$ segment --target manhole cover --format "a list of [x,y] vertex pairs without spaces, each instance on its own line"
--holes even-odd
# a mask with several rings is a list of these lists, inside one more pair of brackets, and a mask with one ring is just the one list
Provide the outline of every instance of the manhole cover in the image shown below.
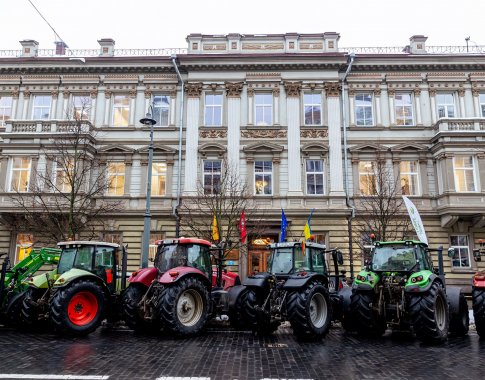
[[266,343],[266,347],[271,348],[285,348],[289,346],[287,344],[279,343],[268,343],[267,345]]

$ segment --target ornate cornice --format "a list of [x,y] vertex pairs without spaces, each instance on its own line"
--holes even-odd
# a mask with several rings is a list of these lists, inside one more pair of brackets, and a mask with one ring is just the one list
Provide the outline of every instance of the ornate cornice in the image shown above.
[[241,137],[244,138],[256,138],[260,139],[267,138],[286,138],[287,136],[287,131],[285,130],[241,130]]
[[219,139],[223,139],[227,138],[227,130],[223,129],[202,129],[200,130],[199,131],[199,137],[202,138]]
[[227,93],[227,97],[236,98],[240,98],[243,87],[244,82],[234,82],[236,83],[229,82],[225,82],[226,91]]
[[284,82],[284,87],[286,92],[286,96],[289,97],[298,97],[300,96],[300,92],[302,87],[302,83],[300,82]]
[[415,97],[416,95],[416,97],[421,95],[421,90],[420,88],[416,88],[413,90]]
[[328,130],[318,129],[303,129],[301,130],[300,131],[300,137],[303,138],[313,138],[311,139],[320,138],[324,138],[328,137]]
[[340,96],[340,94],[341,86],[339,82],[326,82],[324,86],[326,92],[326,96],[329,97],[336,97]]
[[187,83],[185,87],[185,91],[186,91],[188,97],[192,97],[199,98],[202,92],[203,86],[201,82],[196,82],[198,83]]

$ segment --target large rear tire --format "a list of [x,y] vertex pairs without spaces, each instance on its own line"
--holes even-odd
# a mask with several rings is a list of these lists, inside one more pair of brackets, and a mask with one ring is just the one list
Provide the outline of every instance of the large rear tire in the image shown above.
[[477,333],[481,338],[485,338],[485,289],[481,288],[474,288],[472,294],[475,325]]
[[233,307],[231,307],[228,314],[231,327],[238,330],[243,330],[248,328],[248,318],[246,314],[244,305],[246,304],[246,299],[248,295],[248,289],[244,289],[239,294],[236,299]]
[[374,298],[372,292],[357,291],[353,291],[351,297],[350,310],[349,327],[351,326],[352,330],[356,331],[359,335],[371,337],[378,337],[384,334],[387,326],[385,320],[374,312],[372,306]]
[[192,277],[182,279],[173,285],[167,286],[160,292],[158,303],[159,307],[159,311],[164,327],[170,332],[177,336],[184,337],[195,335],[203,329],[207,321],[209,312],[209,300],[208,291],[206,287],[199,279]]
[[124,320],[129,327],[138,332],[158,332],[161,328],[160,319],[158,315],[158,311],[151,307],[151,319],[145,319],[143,307],[139,304],[147,291],[147,287],[135,284],[136,285],[130,285],[124,292],[122,298],[122,311]]
[[279,328],[279,322],[271,321],[271,315],[257,308],[261,309],[265,299],[262,289],[259,292],[254,289],[248,289],[247,294],[244,300],[244,309],[247,320],[248,327],[254,332],[258,334],[265,335],[271,334]]
[[332,311],[331,302],[327,288],[320,281],[312,281],[304,288],[299,291],[292,292],[288,296],[286,304],[288,319],[293,329],[295,335],[300,338],[320,340],[328,333],[331,324],[332,316]]
[[6,326],[13,327],[20,327],[20,317],[23,301],[25,297],[25,292],[22,292],[22,294],[14,294],[10,296],[7,300],[5,310],[5,318],[4,322]]
[[460,292],[458,302],[458,313],[456,313],[451,316],[449,330],[450,334],[457,336],[463,336],[467,334],[469,330],[469,318],[468,305],[465,297],[463,293]]
[[50,303],[50,319],[55,332],[59,334],[75,335],[80,336],[89,334],[97,329],[105,317],[106,297],[102,287],[98,284],[90,280],[85,279],[73,282],[57,290]]
[[409,310],[412,326],[417,338],[426,343],[440,343],[447,339],[449,328],[449,308],[446,296],[441,285],[437,282],[434,282],[429,290],[423,294],[414,294],[410,296],[409,303]]
[[20,312],[21,325],[20,326],[28,330],[40,330],[47,325],[47,319],[45,315],[47,311],[46,303],[43,304],[40,302],[42,298],[49,289],[43,289],[39,288],[29,287],[24,296]]

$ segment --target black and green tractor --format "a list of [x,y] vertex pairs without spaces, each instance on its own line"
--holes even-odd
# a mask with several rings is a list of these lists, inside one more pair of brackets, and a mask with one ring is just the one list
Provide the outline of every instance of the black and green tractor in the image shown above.
[[[395,331],[404,332],[413,332],[419,340],[429,343],[443,342],[449,334],[464,335],[468,332],[469,318],[467,302],[461,288],[454,286],[446,286],[443,265],[442,247],[432,250],[425,243],[418,241],[394,241],[390,242],[376,242],[371,253],[371,260],[365,263],[365,269],[359,272],[353,282],[351,295],[344,300],[347,312],[344,328],[364,336],[382,336],[388,327]],[[431,256],[431,251],[436,251],[438,255],[438,268],[434,268]],[[450,257],[454,251],[451,247],[448,253]]]
[[23,326],[37,329],[50,323],[56,333],[71,335],[86,335],[97,329],[104,319],[114,322],[120,320],[120,294],[125,287],[127,254],[125,247],[113,243],[90,241],[68,241],[57,244],[62,251],[57,268],[49,272],[31,278],[27,292],[22,304],[21,315]]

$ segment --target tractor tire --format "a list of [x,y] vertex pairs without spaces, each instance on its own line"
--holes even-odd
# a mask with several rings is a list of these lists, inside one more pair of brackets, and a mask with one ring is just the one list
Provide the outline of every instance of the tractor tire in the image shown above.
[[477,333],[481,338],[485,338],[485,289],[481,288],[474,288],[472,294],[475,325]]
[[257,308],[262,306],[265,298],[261,292],[258,292],[254,289],[248,289],[243,305],[244,310],[248,327],[255,333],[262,335],[270,335],[279,328],[279,322],[271,321],[270,315],[257,310]]
[[330,328],[332,317],[332,306],[328,290],[320,281],[314,281],[309,283],[306,287],[289,294],[286,303],[288,319],[293,329],[295,335],[300,338],[319,340],[323,338],[328,332]]
[[20,318],[23,301],[25,297],[25,292],[21,295],[15,294],[8,298],[6,305],[5,312],[4,321],[3,321],[6,326],[13,327],[20,327]]
[[387,325],[385,320],[377,315],[372,308],[373,298],[374,298],[372,292],[354,291],[351,296],[350,311],[350,315],[348,319],[348,324],[347,328],[350,328],[360,335],[368,337],[380,337],[385,333]]
[[411,318],[411,322],[414,332],[418,339],[426,343],[440,343],[447,339],[449,328],[449,308],[445,292],[440,283],[435,282],[428,291],[423,294],[411,295],[409,301],[408,310]]
[[469,330],[469,318],[468,305],[465,297],[463,293],[460,293],[459,298],[458,313],[451,316],[450,322],[449,329],[450,334],[457,336],[463,336],[467,334]]
[[229,320],[231,327],[237,330],[244,330],[249,327],[248,322],[248,318],[246,315],[244,305],[246,304],[246,300],[248,295],[248,289],[244,289],[238,296],[233,307],[229,310]]
[[29,287],[24,296],[20,312],[21,328],[33,331],[41,330],[47,326],[47,320],[45,316],[45,310],[43,310],[42,306],[38,305],[38,301],[44,296],[45,292],[49,292],[49,289],[44,289]]
[[71,282],[63,288],[59,288],[52,298],[50,304],[50,320],[55,332],[59,334],[63,334],[75,336],[81,336],[89,334],[94,331],[99,327],[105,316],[105,312],[107,300],[102,287],[98,284],[88,279]]
[[138,285],[130,285],[124,292],[122,298],[122,312],[124,320],[128,326],[137,332],[147,333],[150,332],[157,332],[161,329],[161,325],[157,310],[151,309],[154,314],[152,319],[148,320],[144,318],[143,311],[140,306],[140,302],[147,291],[146,287]]
[[192,277],[187,277],[172,285],[164,288],[160,293],[158,301],[159,313],[161,321],[168,332],[180,337],[186,337],[195,335],[203,329],[207,321],[209,313],[209,296],[207,288],[199,279]]

